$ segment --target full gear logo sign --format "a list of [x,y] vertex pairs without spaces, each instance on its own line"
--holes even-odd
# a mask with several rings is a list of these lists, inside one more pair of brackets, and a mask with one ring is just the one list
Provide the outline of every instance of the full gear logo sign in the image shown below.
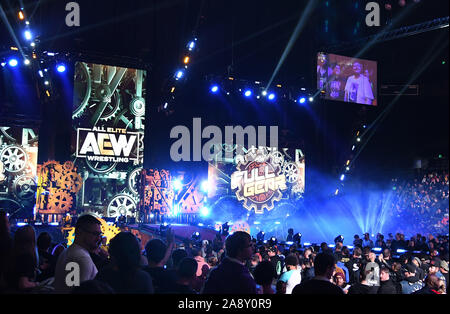
[[119,67],[115,66],[77,62],[75,66],[74,89],[74,104],[72,116],[73,123],[72,142],[72,149],[74,164],[83,177],[83,187],[77,195],[77,209],[96,212],[106,217],[117,217],[121,215],[137,218],[137,206],[139,202],[138,188],[142,170],[144,145],[145,93],[146,70]]
[[269,211],[274,208],[274,203],[282,199],[282,191],[287,190],[286,178],[279,163],[274,158],[270,153],[269,155],[263,147],[258,149],[251,149],[238,163],[236,167],[238,171],[234,172],[231,176],[231,188],[236,190],[236,195],[238,200],[243,202],[243,206],[250,211],[254,209],[256,214],[263,214],[265,208]]

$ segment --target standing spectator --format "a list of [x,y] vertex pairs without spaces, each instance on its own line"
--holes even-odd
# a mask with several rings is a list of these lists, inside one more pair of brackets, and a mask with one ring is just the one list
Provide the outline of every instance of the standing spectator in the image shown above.
[[148,273],[140,269],[140,246],[135,236],[129,232],[120,232],[110,241],[109,248],[109,253],[111,257],[112,263],[100,270],[95,279],[107,283],[116,293],[125,294],[146,294],[153,293],[152,279]]
[[55,280],[54,282],[55,292],[60,293],[70,293],[71,287],[66,284],[66,277],[68,273],[65,266],[69,263],[74,262],[79,265],[80,273],[80,283],[85,281],[94,279],[98,271],[89,253],[97,249],[102,238],[101,225],[99,221],[94,217],[90,215],[84,215],[78,218],[75,228],[75,239],[72,245],[61,253],[58,258],[55,270]]
[[360,277],[357,283],[350,285],[352,286],[348,289],[348,293],[349,295],[356,294],[376,294],[379,287],[375,286],[370,286],[367,281],[366,276],[371,272],[361,271],[360,273]]
[[276,278],[276,273],[275,269],[273,265],[270,261],[263,261],[255,268],[254,275],[256,284],[260,285],[260,290],[259,288],[257,294],[275,294],[275,287],[272,286],[273,279]]
[[315,294],[336,295],[340,295],[344,294],[341,288],[334,285],[331,281],[332,276],[335,269],[336,263],[333,255],[325,253],[319,253],[316,257],[314,261],[314,265],[315,277],[307,282],[302,283],[298,285],[293,289],[292,294]]
[[380,286],[380,269],[379,265],[375,262],[376,258],[376,257],[375,253],[371,252],[369,254],[369,262],[366,264],[365,269],[366,272],[369,272],[367,276],[367,281],[370,286]]
[[302,282],[305,282],[310,280],[315,277],[314,272],[314,270],[313,259],[311,258],[307,259],[303,259],[302,266],[301,265],[302,269],[301,272]]
[[185,257],[178,263],[177,270],[177,278],[176,280],[167,291],[168,293],[183,294],[197,294],[197,292],[193,289],[193,285],[196,279],[196,274],[198,265],[195,259],[189,257]]
[[365,247],[373,248],[374,247],[374,243],[373,242],[370,238],[370,237],[369,233],[365,233],[364,236],[363,240],[362,241],[362,245],[363,249]]
[[411,264],[407,264],[404,268],[405,268],[404,276],[404,280],[400,282],[402,289],[402,294],[411,294],[416,291],[420,290],[423,286],[416,275],[416,268],[415,266]]
[[32,226],[27,225],[17,229],[14,235],[14,242],[11,256],[8,262],[6,277],[8,285],[13,291],[20,292],[28,292],[39,286],[39,283],[35,281],[37,273],[38,259],[36,245],[36,237],[34,229]]
[[358,247],[362,249],[363,245],[362,239],[360,239],[359,235],[355,234],[357,235],[354,235],[354,239],[353,243],[354,247]]
[[355,247],[353,251],[353,253],[352,257],[350,261],[347,265],[347,269],[349,270],[349,283],[352,284],[357,283],[359,282],[360,274],[364,271],[363,267],[362,250],[360,247]]
[[377,294],[398,294],[398,293],[400,289],[397,288],[395,283],[390,278],[390,273],[388,268],[381,268],[380,273],[380,286],[377,292]]
[[296,255],[291,254],[286,257],[285,262],[287,270],[287,271],[282,274],[279,280],[285,282],[286,282],[286,294],[291,294],[295,286],[301,283],[301,273],[298,267],[298,259]]
[[448,266],[448,262],[444,260],[441,260],[440,263],[440,271],[442,274],[444,276],[446,285],[448,285],[449,281],[448,282],[449,278],[448,273],[449,269]]
[[441,273],[440,269],[441,261],[440,259],[434,258],[430,263],[430,265],[428,273],[430,275],[434,275],[441,281],[444,286],[446,286],[447,283],[446,282],[445,276]]
[[378,261],[378,262],[382,267],[386,267],[391,270],[393,262],[391,252],[388,248],[386,248],[382,251],[384,252],[377,257]]
[[253,245],[249,233],[238,231],[227,237],[225,244],[226,248],[226,256],[216,268],[211,271],[204,287],[203,294],[256,294],[256,284],[245,264],[246,261],[250,259],[253,253]]
[[438,277],[434,275],[428,275],[425,281],[425,286],[422,288],[412,293],[413,294],[440,294],[438,291],[441,283]]
[[169,287],[173,284],[174,278],[172,273],[168,271],[164,268],[172,253],[172,249],[174,246],[174,236],[171,229],[168,229],[166,234],[167,246],[163,241],[159,239],[153,239],[148,242],[145,247],[146,254],[148,261],[148,266],[142,268],[151,276],[154,290],[156,294],[164,293],[168,291]]
[[276,287],[276,294],[286,294],[286,282],[284,282],[279,280],[278,282],[277,280]]
[[200,249],[194,248],[192,251],[192,255],[195,260],[196,260],[198,265],[196,274],[197,276],[198,277],[202,275],[202,269],[206,264],[206,266],[209,271],[209,266],[206,262],[204,258],[201,256],[202,254]]

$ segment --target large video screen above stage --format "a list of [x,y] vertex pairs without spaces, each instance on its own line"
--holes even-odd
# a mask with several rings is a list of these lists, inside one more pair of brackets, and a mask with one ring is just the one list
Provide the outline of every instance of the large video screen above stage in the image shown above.
[[130,217],[136,217],[139,198],[137,185],[141,174],[144,148],[145,88],[146,71],[142,70],[106,65],[77,62],[75,65],[72,146],[72,151],[75,167],[79,173],[83,174],[83,186],[77,198],[77,209],[95,211],[107,217],[116,217],[122,215]]
[[[292,150],[284,149],[278,150],[274,148],[264,147],[257,148],[251,148],[242,155],[236,154],[234,158],[216,158],[209,163],[208,176],[208,180],[210,187],[208,197],[214,202],[214,198],[231,195],[237,199],[247,211],[254,211],[255,214],[263,214],[274,209],[276,203],[284,199],[293,201],[301,197],[305,190],[305,157],[300,149]],[[230,149],[225,145],[223,149],[226,151]]]
[[377,62],[332,54],[322,53],[322,52],[317,55],[317,88],[325,99],[377,106]]
[[0,206],[6,209],[10,212],[15,212],[16,210],[25,209],[25,216],[30,217],[35,203],[36,187],[36,174],[38,147],[38,130],[26,128],[0,126]]

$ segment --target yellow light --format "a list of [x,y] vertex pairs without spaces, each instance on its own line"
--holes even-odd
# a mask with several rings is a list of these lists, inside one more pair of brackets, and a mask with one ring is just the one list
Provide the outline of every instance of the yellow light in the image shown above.
[[46,90],[46,94],[49,98],[50,96],[50,94],[48,90]]
[[171,89],[171,93],[173,93],[175,91],[175,87],[172,87]]
[[347,165],[348,166],[350,162],[350,160],[347,160],[346,166]]
[[184,59],[183,63],[184,61],[184,64],[190,63],[189,62],[190,59],[189,56],[186,56]]
[[280,84],[275,85],[280,88],[283,86]]
[[25,17],[22,11],[19,11],[18,15],[19,19],[20,20],[24,20]]
[[230,80],[234,80],[234,78],[232,77],[227,78]]
[[32,58],[34,59],[38,58],[37,57],[35,53],[33,51]]
[[13,46],[9,48],[12,50],[18,51],[19,49],[16,47]]
[[360,132],[361,131],[357,131],[356,136],[359,136]]

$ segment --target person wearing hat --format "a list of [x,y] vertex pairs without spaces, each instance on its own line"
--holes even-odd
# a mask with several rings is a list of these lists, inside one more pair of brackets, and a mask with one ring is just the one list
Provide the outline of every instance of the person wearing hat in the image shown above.
[[414,257],[410,262],[416,266],[416,272],[418,276],[419,280],[423,281],[425,277],[425,272],[423,268],[422,267],[422,262],[418,257]]
[[418,276],[416,276],[416,266],[412,264],[406,264],[404,267],[404,280],[401,281],[400,284],[402,288],[402,294],[410,294],[421,289],[423,286],[422,282],[418,279]]
[[[431,275],[435,275],[442,283],[445,287],[447,284],[447,282],[445,277],[440,270],[442,261],[440,259],[436,258],[432,260],[431,260],[429,269],[428,274]],[[445,260],[443,265],[444,267],[445,265]],[[448,263],[447,265],[447,270],[448,268]]]
[[350,285],[346,282],[345,275],[341,272],[336,272],[333,277],[333,282],[342,289],[345,294],[347,294],[350,287]]
[[285,263],[287,271],[282,274],[279,280],[285,282],[286,282],[286,294],[291,294],[293,289],[296,285],[300,284],[302,278],[301,277],[301,272],[298,266],[299,264],[297,256],[293,254],[286,256]]
[[447,285],[449,281],[448,272],[448,262],[444,260],[441,260],[440,265],[440,271],[444,277],[446,282]]

